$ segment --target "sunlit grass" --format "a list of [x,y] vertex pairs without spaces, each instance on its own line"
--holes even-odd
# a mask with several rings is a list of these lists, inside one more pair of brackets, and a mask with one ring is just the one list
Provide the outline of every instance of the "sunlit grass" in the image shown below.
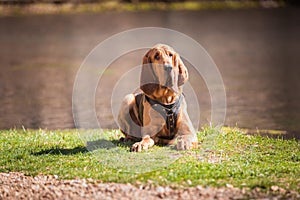
[[129,152],[130,144],[124,144],[117,141],[122,134],[117,130],[107,130],[103,131],[97,130],[57,130],[53,131],[47,130],[0,130],[0,172],[22,172],[28,175],[47,174],[58,175],[61,179],[84,178],[90,178],[106,182],[117,182],[138,184],[150,182],[157,185],[171,185],[175,187],[200,185],[209,186],[224,186],[228,184],[238,187],[246,187],[253,188],[258,187],[269,190],[273,184],[286,189],[300,190],[300,143],[295,140],[286,140],[246,135],[241,130],[234,128],[224,128],[220,130],[212,128],[205,128],[197,135],[201,142],[199,149],[188,151],[176,151],[174,146],[162,147],[157,146],[147,151],[140,153]]

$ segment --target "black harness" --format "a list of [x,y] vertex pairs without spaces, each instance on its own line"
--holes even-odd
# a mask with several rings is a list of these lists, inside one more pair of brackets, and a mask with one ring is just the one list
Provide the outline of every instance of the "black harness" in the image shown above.
[[142,125],[143,123],[143,108],[142,99],[145,98],[145,99],[155,111],[157,111],[165,120],[166,125],[167,129],[169,132],[168,137],[161,138],[164,139],[173,139],[175,135],[175,133],[177,122],[178,116],[180,109],[181,104],[183,99],[183,95],[181,95],[177,98],[175,102],[171,104],[164,104],[158,101],[152,99],[145,95],[141,93],[141,94],[136,95],[136,102],[139,112],[139,122],[140,120]]

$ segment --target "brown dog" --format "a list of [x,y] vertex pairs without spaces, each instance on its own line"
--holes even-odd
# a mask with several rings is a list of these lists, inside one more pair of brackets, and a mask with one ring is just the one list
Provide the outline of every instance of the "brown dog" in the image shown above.
[[189,117],[186,108],[186,103],[182,91],[182,87],[188,79],[188,72],[180,57],[171,47],[162,44],[158,44],[148,51],[144,57],[140,81],[140,88],[142,92],[135,94],[130,94],[125,97],[122,103],[118,118],[119,127],[125,136],[125,140],[134,140],[135,142],[130,150],[137,152],[147,149],[155,144],[165,145],[174,143],[176,138],[178,138],[177,145],[178,150],[190,149],[197,146],[198,143],[196,134]]

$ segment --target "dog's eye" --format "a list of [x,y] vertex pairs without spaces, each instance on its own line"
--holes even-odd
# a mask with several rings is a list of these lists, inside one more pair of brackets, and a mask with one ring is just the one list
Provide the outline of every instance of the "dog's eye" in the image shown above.
[[153,57],[157,60],[161,59],[160,58],[159,54],[157,54]]
[[169,57],[173,57],[173,54],[171,53],[169,53]]

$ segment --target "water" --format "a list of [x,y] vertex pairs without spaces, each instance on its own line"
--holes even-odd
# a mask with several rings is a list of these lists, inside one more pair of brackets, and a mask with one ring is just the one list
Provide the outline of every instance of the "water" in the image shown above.
[[[87,14],[14,17],[0,17],[0,128],[4,129],[17,127],[58,129],[75,127],[72,112],[72,90],[76,74],[83,60],[96,45],[111,35],[128,29],[149,26],[154,26],[170,28],[184,33],[195,39],[206,49],[220,70],[224,81],[227,95],[227,106],[226,125],[252,129],[271,129],[288,131],[287,137],[300,137],[300,91],[299,42],[300,36],[299,9],[287,8],[283,9],[257,10],[179,12],[164,11],[152,12]],[[106,72],[96,91],[96,113],[103,128],[116,128],[110,106],[110,91],[120,76],[131,68],[140,64],[145,50],[140,50],[124,55],[113,63]],[[196,78],[193,70],[190,65],[190,83],[199,85],[196,90],[201,109],[200,126],[210,123],[210,97],[204,82]]]

